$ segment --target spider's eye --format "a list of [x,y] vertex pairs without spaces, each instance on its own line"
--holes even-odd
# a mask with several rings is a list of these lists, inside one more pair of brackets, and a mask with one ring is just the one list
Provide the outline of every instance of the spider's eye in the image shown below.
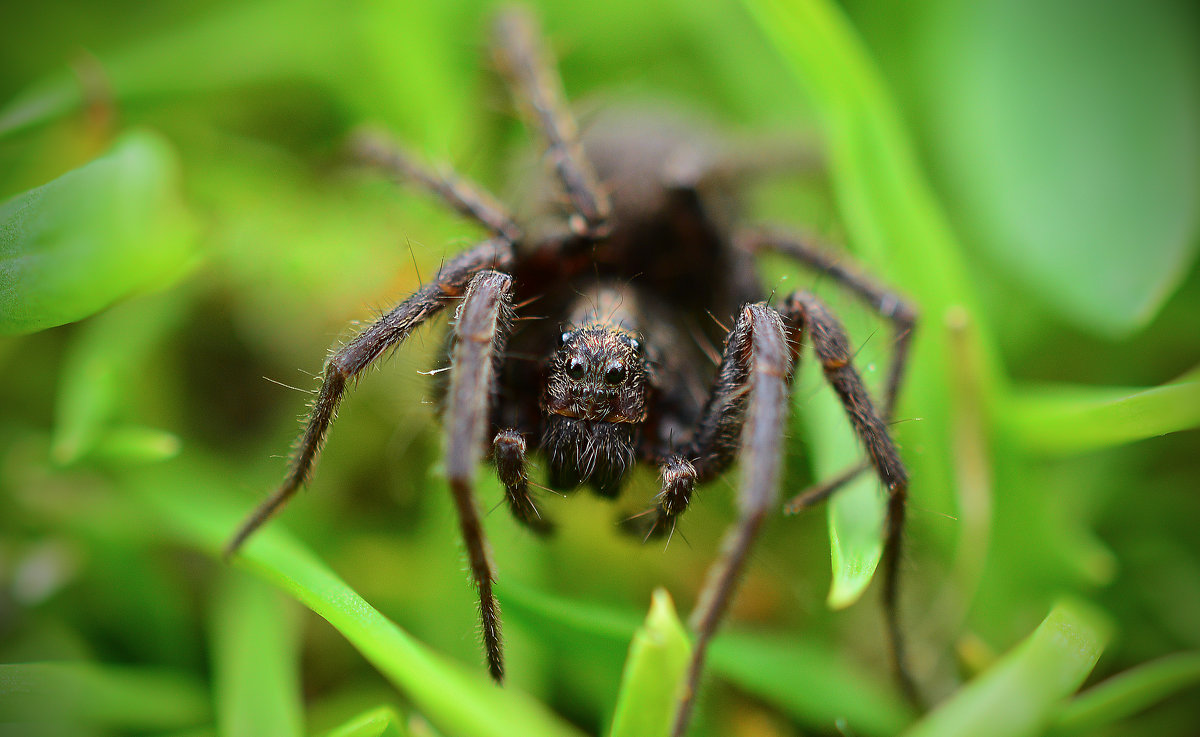
[[584,362],[578,358],[573,358],[569,364],[566,372],[568,377],[573,380],[579,380],[583,378],[585,371]]
[[623,364],[617,363],[609,366],[606,371],[604,378],[605,382],[610,385],[617,385],[623,382],[626,376],[626,370]]
[[634,338],[629,338],[629,345],[632,350],[636,355],[640,356],[644,354],[644,347],[643,343],[639,340]]
[[558,340],[558,346],[561,347],[565,346],[567,342],[568,343],[572,336],[572,332],[568,331],[564,331],[559,335]]

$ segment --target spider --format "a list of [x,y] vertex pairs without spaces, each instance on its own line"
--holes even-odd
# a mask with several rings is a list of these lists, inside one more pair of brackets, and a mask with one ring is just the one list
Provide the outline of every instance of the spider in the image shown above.
[[[444,263],[436,276],[327,359],[320,388],[281,486],[247,518],[226,548],[231,555],[307,481],[346,389],[373,362],[446,307],[454,306],[443,391],[446,471],[479,600],[484,652],[492,679],[504,678],[500,615],[493,591],[493,568],[472,487],[478,463],[490,457],[514,518],[541,534],[551,530],[530,493],[528,458],[539,449],[548,466],[549,486],[564,493],[586,485],[601,496],[615,498],[634,463],[652,464],[660,470],[661,490],[645,519],[645,535],[670,534],[697,486],[716,477],[740,458],[739,515],[708,574],[690,623],[697,640],[674,720],[673,735],[685,734],[709,642],[728,608],[747,558],[767,515],[776,509],[790,384],[803,342],[809,341],[869,460],[790,500],[785,510],[794,513],[824,499],[860,472],[872,468],[888,491],[883,597],[894,668],[906,693],[915,693],[905,662],[897,611],[897,559],[904,521],[908,477],[888,430],[917,314],[909,302],[805,239],[774,230],[734,228],[738,183],[765,167],[669,116],[641,114],[597,121],[582,136],[565,103],[555,66],[530,14],[510,9],[496,19],[496,60],[518,103],[544,137],[551,169],[532,190],[530,213],[519,219],[480,187],[446,169],[431,170],[379,135],[359,135],[354,146],[357,158],[401,180],[415,182],[485,229],[490,238]],[[753,267],[756,253],[779,252],[834,280],[892,324],[896,336],[880,408],[875,405],[853,363],[848,338],[836,317],[811,293],[796,290],[771,306]],[[523,308],[536,300],[541,320],[521,320]]]

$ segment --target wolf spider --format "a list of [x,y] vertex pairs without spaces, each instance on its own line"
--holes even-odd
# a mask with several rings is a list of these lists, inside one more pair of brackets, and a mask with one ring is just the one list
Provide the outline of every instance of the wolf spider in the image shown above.
[[[498,18],[495,57],[518,102],[544,136],[552,169],[534,189],[532,212],[519,220],[480,187],[447,170],[428,169],[377,134],[357,137],[356,157],[398,179],[417,183],[490,233],[490,238],[445,263],[436,276],[327,359],[321,385],[281,487],[248,517],[226,548],[231,555],[307,481],[346,388],[374,361],[447,306],[455,305],[443,402],[446,471],[479,597],[484,649],[490,674],[499,683],[504,675],[499,608],[493,593],[494,573],[472,487],[479,459],[490,456],[513,517],[537,532],[549,531],[530,492],[527,456],[539,448],[548,464],[550,487],[566,492],[584,485],[611,499],[634,463],[654,464],[661,473],[661,489],[645,526],[647,536],[669,532],[687,508],[695,486],[720,476],[740,455],[739,515],[710,571],[690,621],[696,640],[672,733],[685,733],[708,645],[730,603],[746,559],[767,515],[776,508],[790,383],[806,335],[869,460],[791,500],[785,510],[794,513],[827,497],[862,470],[873,469],[888,492],[883,596],[893,664],[905,693],[913,694],[897,614],[897,558],[904,523],[907,475],[888,430],[916,316],[909,302],[806,240],[777,231],[733,229],[737,183],[763,168],[678,120],[644,113],[598,122],[581,136],[563,100],[560,81],[530,16],[511,10]],[[756,253],[779,252],[836,281],[894,325],[893,358],[878,409],[853,364],[850,344],[837,318],[810,293],[798,289],[770,307],[755,271]],[[535,301],[543,320],[522,320],[525,306]]]

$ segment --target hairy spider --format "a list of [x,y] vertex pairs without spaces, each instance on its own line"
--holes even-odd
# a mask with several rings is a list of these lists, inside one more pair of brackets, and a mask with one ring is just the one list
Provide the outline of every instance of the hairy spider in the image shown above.
[[[495,56],[518,101],[544,136],[552,169],[534,189],[532,213],[519,220],[479,187],[450,172],[428,169],[378,135],[361,135],[354,145],[358,158],[402,180],[416,182],[489,231],[491,238],[445,263],[436,277],[368,327],[326,361],[321,386],[281,487],[249,516],[226,548],[230,555],[307,481],[340,401],[351,381],[445,306],[455,305],[443,404],[446,469],[480,602],[485,658],[496,682],[504,676],[499,610],[492,591],[494,575],[472,487],[479,459],[489,456],[506,490],[506,503],[516,519],[540,533],[551,529],[532,499],[526,468],[530,452],[541,449],[553,488],[567,492],[586,484],[603,497],[615,497],[634,463],[654,464],[661,472],[661,488],[646,524],[647,536],[672,530],[697,485],[714,478],[740,457],[739,512],[690,619],[697,640],[672,733],[684,734],[709,641],[728,607],[747,557],[767,514],[776,509],[790,381],[806,337],[866,451],[868,461],[794,498],[785,508],[793,513],[825,498],[860,471],[872,468],[890,495],[885,533],[884,600],[894,666],[907,693],[915,692],[906,670],[897,612],[897,555],[904,521],[907,475],[887,429],[906,362],[916,312],[907,301],[806,240],[777,231],[734,229],[737,184],[771,162],[744,156],[669,116],[641,114],[597,121],[582,137],[562,98],[561,82],[529,16],[512,10],[498,18]],[[894,325],[894,355],[878,410],[853,365],[848,339],[837,319],[811,294],[798,290],[769,306],[754,267],[754,255],[766,251],[781,252],[842,285]],[[552,319],[519,321],[522,308],[536,299],[536,312]],[[724,345],[719,362],[705,356],[704,345]]]

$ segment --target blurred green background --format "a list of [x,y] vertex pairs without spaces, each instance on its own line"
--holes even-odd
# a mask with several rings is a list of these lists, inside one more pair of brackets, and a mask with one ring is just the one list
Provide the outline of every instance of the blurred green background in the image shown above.
[[[656,492],[654,472],[643,470],[615,507],[582,494],[542,501],[561,534],[537,541],[499,510],[487,516],[506,619],[510,685],[500,692],[483,680],[474,598],[439,463],[440,436],[425,376],[441,343],[441,323],[420,332],[345,401],[313,483],[230,567],[216,553],[239,519],[277,482],[324,355],[375,310],[388,308],[480,233],[420,194],[348,168],[341,147],[356,125],[378,122],[432,161],[447,161],[505,197],[533,137],[513,112],[487,54],[491,3],[303,2],[48,3],[6,7],[0,30],[0,469],[0,734],[302,735],[651,734],[688,647],[661,610],[648,621],[621,680],[630,640],[659,586],[687,613],[733,514],[737,472],[703,489],[671,546],[637,544],[615,528]],[[1195,735],[1200,716],[1200,278],[1200,11],[1184,0],[1140,3],[761,0],[614,2],[593,5],[535,2],[570,97],[582,112],[629,98],[675,101],[739,137],[810,141],[825,153],[824,172],[770,181],[747,192],[746,222],[788,223],[836,241],[918,304],[923,316],[895,431],[913,475],[902,603],[916,677],[937,710],[922,719],[902,704],[889,677],[877,585],[865,590],[878,555],[879,486],[867,479],[824,510],[771,520],[713,656],[693,735],[1021,734]],[[857,452],[819,375],[806,366],[796,380],[784,497],[852,462]],[[831,285],[779,260],[762,265],[768,288],[810,287],[839,307],[874,384],[886,363],[888,330]],[[486,472],[477,489],[485,510],[502,498]]]

